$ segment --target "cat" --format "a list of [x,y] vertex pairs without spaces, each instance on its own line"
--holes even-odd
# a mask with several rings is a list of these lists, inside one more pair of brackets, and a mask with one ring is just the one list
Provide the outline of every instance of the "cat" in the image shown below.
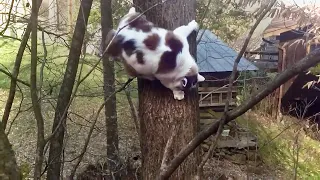
[[163,28],[157,27],[151,22],[147,20],[145,15],[137,12],[133,6],[126,15],[120,19],[120,20],[117,30],[111,29],[107,36],[106,41],[107,45],[111,41],[106,53],[112,57],[120,57],[123,61],[125,70],[130,77],[138,77],[150,80],[154,80],[158,79],[164,86],[172,90],[174,99],[180,100],[184,99],[185,91],[191,88],[196,87],[197,83],[206,80],[203,76],[199,74],[198,66],[189,51],[189,46],[187,38],[193,31],[197,31],[199,27],[197,22],[193,20],[186,25],[183,25],[171,31]]

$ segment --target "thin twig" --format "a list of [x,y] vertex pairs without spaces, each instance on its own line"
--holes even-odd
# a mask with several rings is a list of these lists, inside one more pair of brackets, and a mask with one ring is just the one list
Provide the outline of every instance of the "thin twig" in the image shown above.
[[11,79],[21,83],[29,87],[30,87],[30,84],[13,76],[12,74],[2,69],[0,69],[0,73],[1,72],[11,78]]
[[1,30],[0,35],[4,34],[8,27],[10,23],[10,20],[11,16],[14,3],[14,0],[10,0],[12,1],[10,7],[9,14],[8,15],[8,19],[6,25],[2,31]]
[[197,172],[197,176],[201,178],[202,174],[203,167],[207,161],[209,159],[215,148],[218,140],[220,136],[223,131],[223,128],[226,123],[227,113],[229,110],[230,101],[232,100],[232,91],[233,85],[235,81],[236,76],[238,67],[238,63],[239,63],[246,49],[253,34],[255,30],[262,20],[270,10],[273,6],[275,4],[276,0],[274,0],[264,7],[264,11],[256,21],[254,25],[252,27],[246,39],[242,48],[234,62],[233,70],[230,77],[228,86],[227,97],[225,104],[224,113],[221,119],[216,135],[215,135],[212,143],[207,153],[198,167]]
[[[102,55],[99,59],[93,66],[85,76],[79,81],[78,80],[77,86],[79,86],[83,81],[89,77],[89,76],[95,69],[100,63],[105,53],[106,53],[110,46],[113,41],[120,31],[129,25],[129,24],[137,19],[150,10],[155,7],[167,1],[163,1],[162,3],[157,3],[149,8],[131,21],[126,24],[126,25],[119,29],[115,35],[108,44]],[[71,104],[73,100],[76,95],[76,91],[74,91],[71,97],[69,102],[68,103],[65,110],[61,116],[61,118],[58,125],[51,135],[50,135],[46,138],[46,142],[48,142],[55,134],[58,130],[62,123],[65,116],[67,112],[69,107]]]
[[74,179],[73,178],[78,167],[83,158],[84,155],[86,151],[92,134],[96,123],[98,119],[100,113],[105,105],[109,100],[110,98],[119,92],[123,91],[126,87],[129,84],[135,79],[131,78],[129,79],[128,79],[126,83],[120,88],[108,97],[104,102],[99,108],[96,114],[92,120],[93,120],[93,122],[88,133],[87,138],[86,138],[84,147],[83,147],[81,152],[76,163],[71,172],[70,179]]

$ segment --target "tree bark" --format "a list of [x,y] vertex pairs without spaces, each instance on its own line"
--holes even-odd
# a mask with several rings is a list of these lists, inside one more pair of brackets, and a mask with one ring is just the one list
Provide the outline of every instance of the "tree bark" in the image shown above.
[[3,126],[2,128],[2,124],[0,121],[0,160],[1,158],[0,165],[0,179],[18,180],[22,179],[21,172],[20,174],[20,169],[18,168],[14,154],[14,152],[6,134],[5,133]]
[[37,125],[37,143],[35,159],[34,174],[34,179],[38,180],[41,179],[42,163],[43,165],[44,153],[43,155],[45,143],[44,136],[44,121],[41,110],[41,106],[39,102],[37,87],[37,34],[38,18],[38,14],[39,8],[37,8],[38,0],[32,0],[32,4],[31,25],[31,62],[30,85],[30,91],[34,115]]
[[76,24],[75,29],[72,40],[66,70],[59,94],[55,114],[52,130],[53,136],[50,142],[50,146],[49,157],[48,162],[50,162],[48,166],[47,179],[50,180],[57,180],[60,178],[61,162],[61,157],[63,149],[63,144],[66,119],[66,112],[72,94],[72,90],[74,85],[76,76],[83,42],[86,30],[88,19],[90,12],[93,0],[82,0],[78,15]]
[[[109,99],[108,103],[105,104],[105,113],[107,132],[107,164],[109,169],[113,172],[117,171],[117,166],[119,161],[118,150],[118,126],[117,122],[116,99],[116,95],[110,97],[110,95],[114,94],[115,90],[115,83],[114,62],[104,53],[102,59],[103,66],[104,88],[104,98],[106,101],[108,97]],[[108,32],[112,29],[113,20],[112,22],[112,15],[111,0],[101,0],[101,15],[102,37],[102,46],[103,52],[108,45],[105,43]]]
[[[197,88],[185,93],[185,98],[181,101],[175,100],[171,91],[163,86],[159,81],[151,81],[140,79],[138,80],[139,98],[139,110],[141,143],[142,159],[142,175],[143,179],[156,179],[160,172],[160,167],[173,158],[175,154],[179,152],[196,134],[198,130],[199,120],[199,110]],[[196,7],[196,0],[177,0],[175,1],[168,1],[146,12],[147,18],[158,26],[172,30],[179,26],[188,24],[191,20],[195,19]],[[175,172],[171,177],[174,179],[191,179],[196,173],[196,168],[199,162],[199,151],[195,150],[187,159]],[[146,10],[157,3],[161,3],[161,0],[134,0],[134,4],[137,5],[138,9]],[[195,57],[196,49],[196,36],[194,32],[189,38],[190,47],[190,51]],[[165,153],[164,163],[161,162]]]

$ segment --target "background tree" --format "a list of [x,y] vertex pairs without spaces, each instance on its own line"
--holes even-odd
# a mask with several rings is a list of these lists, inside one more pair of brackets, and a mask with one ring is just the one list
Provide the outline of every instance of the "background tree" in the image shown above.
[[202,28],[208,29],[212,31],[220,38],[227,43],[230,44],[237,39],[247,31],[249,30],[250,25],[254,19],[253,15],[249,12],[244,9],[248,6],[243,5],[241,1],[223,0],[197,0],[197,21],[201,24]]
[[[171,91],[163,86],[159,81],[150,81],[138,79],[139,97],[139,106],[140,130],[140,139],[142,158],[142,179],[155,179],[160,171],[160,167],[164,166],[166,162],[173,158],[176,153],[197,133],[198,128],[199,116],[198,97],[196,88],[186,93],[184,100],[178,101],[174,99]],[[179,0],[175,1],[167,1],[151,10],[146,12],[147,19],[162,27],[167,28],[172,30],[179,26],[188,24],[191,20],[195,19],[196,4],[195,0]],[[195,151],[183,164],[175,173],[172,177],[174,179],[188,179],[195,175],[196,168],[199,158],[199,152]],[[134,0],[134,4],[137,6],[137,10],[141,12],[162,1],[154,0],[147,1],[141,0]],[[195,32],[190,37],[190,50],[193,56],[196,52],[195,39]]]
[[[115,78],[114,61],[108,58],[106,54],[102,54],[103,73],[104,83],[104,98],[105,100],[109,99],[105,106],[105,114],[107,133],[107,163],[108,167],[111,171],[117,175],[116,171],[116,167],[119,162],[119,147],[117,114],[116,105],[116,96],[114,95],[115,89]],[[111,0],[101,0],[101,19],[102,37],[101,41],[103,53],[107,46],[107,44],[105,43],[108,32],[112,29],[113,20],[112,19],[112,7]],[[115,176],[118,178],[120,176]]]
[[18,180],[22,178],[21,175],[20,169],[18,168],[14,154],[14,152],[6,134],[5,133],[3,126],[2,128],[2,124],[0,121],[0,159],[1,157],[0,166],[0,179],[7,179]]
[[52,180],[60,179],[61,166],[62,162],[61,160],[64,144],[64,134],[66,130],[66,117],[68,109],[70,105],[70,101],[76,77],[80,57],[85,34],[88,20],[93,0],[82,0],[81,3],[73,36],[69,53],[67,66],[65,71],[64,78],[60,90],[56,107],[54,120],[52,128],[52,137],[50,140],[50,146],[48,162],[49,162],[48,166],[47,179]]
[[[29,39],[31,24],[29,19],[32,5],[30,1],[14,1],[0,0],[0,56],[0,108],[3,116],[2,123],[6,124],[5,133],[0,133],[0,156],[6,155],[5,162],[14,160],[13,149],[20,167],[23,177],[32,178],[34,168],[37,178],[47,173],[48,166],[52,164],[52,153],[49,162],[48,157],[48,149],[53,130],[52,126],[55,115],[57,101],[61,101],[59,89],[67,84],[63,81],[70,58],[74,58],[70,52],[71,45],[74,53],[74,44],[70,45],[75,23],[71,20],[78,15],[81,1],[68,0],[68,5],[73,3],[74,6],[64,7],[69,12],[68,32],[56,31],[57,17],[55,0],[46,1],[39,14],[38,26],[33,26],[33,31],[38,31],[37,44],[34,39],[31,46]],[[115,79],[114,86],[111,77],[106,85],[104,75],[113,71],[103,70],[106,63],[97,57],[95,47],[99,46],[101,39],[101,13],[107,14],[106,7],[102,8],[99,1],[94,1],[91,7],[82,45],[76,47],[82,49],[77,72],[80,78],[75,80],[75,85],[70,86],[73,91],[67,105],[65,118],[59,123],[64,127],[63,143],[59,144],[62,150],[54,159],[60,166],[59,176],[61,180],[69,177],[77,177],[76,173],[84,171],[87,176],[96,178],[95,174],[101,177],[113,170],[111,166],[107,168],[107,159],[115,158],[113,151],[118,150],[117,154],[122,165],[120,169],[128,179],[135,179],[135,173],[141,170],[139,163],[139,136],[135,131],[135,127],[139,128],[139,123],[134,123],[133,119],[137,120],[134,106],[137,102],[137,88],[134,80],[131,84],[131,88],[124,93],[119,91],[124,90],[123,82],[128,79],[120,63],[114,63]],[[249,99],[244,98],[236,109],[226,113],[226,117],[199,134],[191,134],[187,126],[194,128],[187,116],[194,116],[197,104],[196,100],[192,107],[186,104],[193,100],[186,99],[187,102],[178,102],[167,100],[172,98],[172,94],[155,83],[143,82],[141,100],[150,104],[142,104],[140,114],[144,117],[141,132],[148,132],[141,138],[147,141],[142,145],[144,154],[147,150],[156,155],[146,153],[147,157],[154,158],[156,163],[152,164],[151,159],[147,160],[143,157],[145,169],[149,170],[153,168],[152,174],[162,174],[161,178],[165,179],[171,175],[184,159],[206,139],[219,129],[221,122],[228,122],[242,114],[270,93],[288,78],[317,62],[318,53],[310,56],[292,69],[281,75]],[[208,28],[228,42],[244,30],[241,23],[247,17],[240,14],[241,18],[235,17],[237,13],[228,13],[234,11],[241,11],[251,1],[258,3],[271,1],[263,0],[251,0],[233,1],[223,0],[198,1],[196,20],[200,21],[204,19],[204,28],[219,23],[218,27]],[[175,1],[162,1],[158,3],[165,5],[148,10],[147,18],[152,17],[161,26],[173,28],[186,23],[192,18],[189,1],[185,1],[183,5]],[[320,154],[314,151],[320,143],[313,142],[300,149],[299,153],[309,149],[313,153],[307,153],[308,163],[295,161],[297,176],[309,178],[313,175],[319,176],[318,170],[311,162],[315,164]],[[112,95],[116,95],[118,130],[119,144],[119,149],[108,150],[106,155],[106,149],[117,140],[116,136],[108,135],[106,121],[106,113],[99,113],[105,109],[104,104],[111,107],[115,106]],[[318,26],[317,19],[309,15],[316,11],[305,12],[306,8],[298,7],[284,7],[280,3],[273,8],[268,15],[280,14],[284,16],[303,17],[300,24],[312,20]],[[130,1],[114,0],[112,4],[112,19],[115,26],[132,5]],[[278,153],[283,150],[282,146],[261,157],[267,161],[269,157],[276,158]],[[207,165],[217,166],[217,159],[212,158],[212,154],[206,153],[209,158],[204,170],[204,174],[208,173]],[[141,5],[136,9],[141,12],[154,5],[156,1],[148,3],[139,1]],[[46,135],[44,149],[42,144],[37,147],[37,132]],[[250,17],[257,18],[265,8],[259,7],[256,13],[249,13]],[[313,32],[308,30],[311,39],[318,36],[319,32],[315,28]],[[168,103],[172,109],[167,110],[155,103]],[[104,91],[109,87],[119,87],[113,94],[105,95],[113,90]],[[181,138],[181,133],[196,137],[187,144],[191,137]],[[253,119],[243,115],[239,119],[249,122]],[[167,2],[171,6],[186,7],[178,10],[166,6]],[[267,122],[274,128],[282,129],[283,125],[277,125]],[[187,168],[184,164],[175,174],[183,172]],[[166,137],[154,136],[160,132],[167,132]],[[194,158],[193,153],[186,163],[193,162]],[[270,138],[259,138],[259,142],[264,140],[269,142]],[[43,127],[39,118],[42,114],[44,120]],[[283,158],[270,166],[281,164]],[[221,14],[217,13],[220,9],[215,4],[223,7]],[[231,28],[240,25],[239,32]],[[153,137],[161,143],[150,142]],[[38,121],[41,126],[36,125],[35,111]],[[288,146],[289,152],[285,153],[292,153],[292,146]],[[291,145],[287,138],[284,143]],[[215,173],[220,167],[209,172]],[[13,167],[9,171],[19,171]],[[3,164],[1,160],[0,165],[1,173]],[[273,145],[263,147],[272,149]],[[168,9],[171,15],[166,17]],[[10,156],[1,153],[10,152]],[[8,145],[8,138],[13,146]],[[266,129],[268,135],[273,133]],[[32,82],[32,98],[30,88]],[[43,142],[43,135],[39,138]],[[254,113],[255,109],[247,114]],[[261,152],[260,147],[256,154]],[[264,127],[260,126],[255,131]],[[37,167],[34,162],[36,157]],[[52,14],[48,18],[46,14]],[[187,15],[190,19],[184,19]],[[146,167],[149,162],[150,168]],[[78,40],[74,39],[73,44]],[[74,34],[74,38],[79,37]],[[163,95],[168,97],[159,97]]]

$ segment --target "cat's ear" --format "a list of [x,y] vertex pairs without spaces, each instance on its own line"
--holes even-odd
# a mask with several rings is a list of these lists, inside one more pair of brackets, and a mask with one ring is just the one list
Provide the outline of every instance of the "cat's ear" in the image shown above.
[[132,14],[137,12],[136,11],[134,7],[131,7],[129,10],[128,14]]
[[202,82],[206,80],[205,79],[202,75],[198,74],[198,78],[197,76],[198,82]]

